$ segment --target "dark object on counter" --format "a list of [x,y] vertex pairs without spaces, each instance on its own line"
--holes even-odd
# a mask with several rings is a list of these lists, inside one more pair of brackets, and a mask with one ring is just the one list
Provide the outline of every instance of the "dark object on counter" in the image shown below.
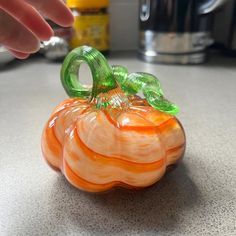
[[226,47],[228,52],[230,53],[230,52],[236,56],[236,2],[234,1],[233,9],[232,14],[232,19],[231,21],[230,28],[228,36],[228,41]]
[[224,0],[146,0],[140,0],[140,39],[139,54],[142,59],[148,62],[154,62],[172,64],[172,63],[179,64],[194,64],[203,63],[206,58],[206,49],[213,41],[210,37],[212,25],[212,15],[211,13],[225,2]]
[[236,1],[234,0],[228,0],[221,12],[219,12],[215,15],[214,20],[214,29],[213,34],[215,41],[214,47],[220,50],[225,54],[231,56],[236,56]]

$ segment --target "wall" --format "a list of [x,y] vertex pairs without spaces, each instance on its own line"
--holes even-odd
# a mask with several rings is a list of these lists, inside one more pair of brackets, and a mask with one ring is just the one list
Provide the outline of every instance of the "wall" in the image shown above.
[[133,50],[137,49],[138,45],[138,6],[139,0],[110,0],[110,10],[111,16],[110,14],[111,20],[110,18],[111,28],[111,49],[114,50]]

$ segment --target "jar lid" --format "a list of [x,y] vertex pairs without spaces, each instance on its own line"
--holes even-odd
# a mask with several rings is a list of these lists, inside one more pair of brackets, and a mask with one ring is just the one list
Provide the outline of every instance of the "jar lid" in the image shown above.
[[105,8],[109,6],[109,0],[67,0],[66,3],[67,1],[67,6],[71,8],[79,8],[83,9],[92,8]]

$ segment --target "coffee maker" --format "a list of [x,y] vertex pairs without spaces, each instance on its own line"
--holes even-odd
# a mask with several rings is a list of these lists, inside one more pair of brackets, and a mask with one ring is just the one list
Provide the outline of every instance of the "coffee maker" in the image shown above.
[[206,48],[214,42],[211,37],[211,33],[213,21],[213,12],[221,6],[222,6],[225,0],[140,0],[139,19],[140,24],[139,56],[144,60],[148,62],[153,62],[171,64],[194,64],[203,63],[207,58]]

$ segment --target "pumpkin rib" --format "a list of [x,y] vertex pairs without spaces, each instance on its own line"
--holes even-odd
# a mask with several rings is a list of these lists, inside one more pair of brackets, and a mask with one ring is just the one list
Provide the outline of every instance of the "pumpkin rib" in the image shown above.
[[[55,141],[60,147],[62,150],[62,144],[57,137],[55,132],[56,120],[58,119],[58,115],[57,117],[54,118],[56,118],[53,123],[55,123],[51,126],[48,126],[47,129],[48,130],[52,131],[50,133]],[[51,137],[49,140],[51,141]]]
[[[155,126],[142,126],[144,127],[140,126],[123,126],[121,125],[117,122],[112,119],[108,112],[104,111],[104,113],[107,119],[110,123],[111,124],[117,128],[122,131],[122,130],[127,131],[135,131],[140,133],[143,132],[141,133],[151,134],[156,133],[155,128]],[[150,121],[149,123],[151,123]]]
[[[131,161],[127,161],[128,158],[123,157],[123,158],[112,157],[101,154],[98,153],[92,150],[84,144],[84,143],[81,139],[78,134],[78,130],[76,126],[75,126],[74,130],[75,138],[77,145],[85,152],[88,157],[91,157],[91,153],[94,157],[96,155],[98,158],[95,159],[106,159],[110,161],[120,163],[120,164],[125,166],[134,165],[138,168],[143,168],[144,166],[149,167],[150,165],[150,168],[153,167],[153,170],[158,168],[157,167],[157,165],[160,169],[160,163],[164,162],[165,157],[155,162],[145,163],[135,162]],[[155,168],[154,167],[155,165]]]
[[68,99],[67,99],[59,104],[54,110],[53,113],[56,113],[61,111],[69,107],[71,107],[75,106],[79,103],[86,103],[87,100],[80,99],[76,98],[70,98]]
[[[114,166],[112,162],[103,163],[99,162],[100,158],[92,160],[92,158],[80,148],[76,142],[74,131],[75,126],[71,132],[70,137],[67,137],[65,145],[63,152],[64,152],[64,156],[63,160],[66,160],[70,167],[76,174],[90,182],[98,184],[105,184],[114,181],[119,181],[123,183],[138,187],[140,186],[142,187],[150,185],[150,183],[153,183],[159,179],[164,175],[166,168],[165,159],[164,164],[159,167],[161,168],[154,168],[154,170],[146,171],[145,168],[141,168],[141,172],[136,173],[130,169],[126,170],[121,166]],[[131,165],[127,165],[131,168],[134,167]],[[86,166],[90,167],[87,170]]]
[[179,149],[175,149],[175,150],[171,152],[167,152],[167,166],[169,166],[169,165],[177,163],[181,158],[182,157],[185,150],[185,146],[183,146]]
[[163,126],[165,126],[170,122],[172,122],[177,123],[175,118],[173,117],[170,118],[159,125],[156,125],[151,121],[143,117],[141,117],[150,123],[154,125],[152,126],[123,126],[119,124],[120,123],[114,121],[111,117],[108,112],[104,112],[105,115],[108,121],[117,128],[121,130],[132,131],[140,132],[145,133],[153,133],[157,131],[153,129],[155,129],[157,128],[159,132],[163,132]]
[[[120,181],[114,181],[104,184],[98,184],[90,182],[81,177],[74,172],[69,165],[66,160],[63,160],[63,171],[68,181],[74,186],[83,190],[85,190],[91,192],[103,192],[115,187],[123,187],[129,189],[142,189],[146,187],[147,186],[136,186],[130,185]],[[157,179],[148,185],[150,186],[157,182],[164,174]]]
[[183,143],[179,145],[174,147],[167,150],[166,152],[169,153],[174,152],[179,150],[177,149],[181,149],[185,147],[185,143]]
[[[62,112],[64,112],[70,107],[72,107],[78,105],[73,103],[77,100],[75,99],[68,99],[61,104],[57,106],[57,107],[51,116],[44,129],[43,136],[42,148],[41,148],[44,154],[46,161],[51,164],[53,169],[57,168],[58,170],[60,165],[57,166],[51,162],[59,162],[59,164],[62,160],[62,144],[58,138],[55,131],[57,125],[57,121]],[[47,157],[44,150],[46,145],[52,155],[55,160],[56,161],[51,160],[52,158]],[[61,108],[60,110],[61,106],[65,106],[62,109]]]
[[[169,155],[170,153],[175,151],[176,148],[176,150],[180,149],[185,146],[185,143],[183,143],[177,146],[173,147],[172,147],[166,150],[166,154],[168,151]],[[112,158],[120,160],[119,158],[112,156],[112,157],[104,155],[105,154],[101,154],[92,150],[92,151],[98,155],[102,155],[107,158]],[[79,133],[78,128],[77,127],[76,130],[77,128],[77,132],[76,132],[78,137],[85,147],[90,149],[91,151],[91,148],[87,147],[84,142],[83,142],[79,136],[78,132]],[[130,158],[124,156],[123,158],[120,158],[125,161],[125,160],[128,161],[126,160]],[[105,114],[107,119],[109,120],[109,114]],[[156,162],[149,162],[151,163],[147,163],[149,164],[153,164]],[[134,162],[130,161],[130,163],[137,163],[139,162]],[[158,130],[158,127],[154,127],[155,129],[157,128]],[[177,124],[174,119],[173,121]],[[143,164],[148,164],[144,162]],[[167,121],[170,122],[170,119]],[[142,164],[141,162],[140,164]]]
[[172,118],[167,121],[163,123],[163,126],[162,123],[160,127],[160,131],[163,135],[163,133],[168,133],[170,129],[171,129],[177,125],[178,127],[179,125],[176,119],[177,118]]
[[61,172],[61,168],[58,167],[54,165],[50,162],[49,163],[48,157],[47,159],[44,151],[42,147],[42,152],[44,159],[49,166],[54,170],[58,172]]
[[[52,152],[55,158],[60,159],[62,149],[62,145],[57,138],[55,134],[54,128],[53,128],[55,125],[56,117],[54,117],[54,121],[53,119],[48,121],[47,125],[45,127],[43,137],[43,150],[47,144],[48,149]],[[51,122],[53,121],[53,125],[50,125],[50,121]]]
[[[67,110],[67,109],[77,105],[73,103],[78,100],[74,99],[69,99],[65,102],[62,104],[66,106],[62,109],[59,109],[59,105],[58,107],[58,111],[54,112],[51,116],[44,129],[42,137],[42,143],[41,147],[43,154],[44,158],[49,165],[54,169],[60,169],[60,164],[62,161],[63,156],[62,155],[63,143],[61,143],[57,136],[55,131],[57,124],[57,120],[61,114]],[[53,157],[50,158],[50,157],[46,155],[47,151],[44,149],[48,149]],[[83,114],[89,107],[89,106],[81,113]],[[67,101],[70,101],[70,104],[68,105]],[[55,166],[55,163],[59,163],[57,164]],[[56,159],[54,160],[51,159]]]
[[[68,120],[68,115],[69,117],[71,122],[72,123],[77,121],[78,117],[84,113],[89,107],[90,106],[83,107],[79,107],[79,110],[75,112],[78,112],[79,113],[75,115],[77,116],[75,120],[74,120],[69,116],[74,116],[71,114],[76,111],[74,110],[78,109],[78,104],[75,105],[77,106],[70,106],[65,109],[61,110],[59,115],[58,116],[57,122],[55,122],[54,131],[55,134],[59,142],[62,144],[65,137],[65,132],[66,130],[70,125],[67,127],[65,126],[67,118]],[[57,127],[63,127],[62,132],[62,133],[59,132],[60,130],[61,129]]]
[[[145,134],[141,134],[137,132],[133,131],[122,131],[111,124],[107,119],[103,111],[96,112],[96,111],[83,118],[76,123],[79,137],[85,144],[87,146],[94,151],[105,156],[119,158],[119,159],[123,158],[129,161],[144,163],[151,163],[163,158],[165,154],[165,149],[164,149],[160,139],[160,135],[155,132],[149,135]],[[138,145],[148,143],[148,148]]]
[[[83,143],[78,134],[78,131],[76,131],[75,134],[76,135],[75,139],[77,143],[82,150],[84,151],[84,147],[94,153],[93,157],[95,154],[96,156],[92,158],[95,158],[99,160],[99,161],[103,158],[105,158],[111,160],[112,163],[118,162],[117,165],[119,166],[124,164],[128,167],[131,165],[141,169],[143,170],[150,171],[158,169],[156,165],[157,163],[164,162],[165,157],[161,159],[156,162],[146,163],[140,163],[129,161],[123,159],[119,159],[115,157],[110,157],[97,153],[93,151]],[[171,165],[172,164],[178,161],[183,153],[185,148],[185,143],[182,144],[177,146],[166,151],[166,159],[167,165],[165,166],[169,166],[169,164],[167,163],[171,161]],[[90,159],[92,155],[91,154],[87,154]],[[72,155],[76,155],[75,153],[71,152]],[[174,157],[170,155],[174,153]],[[161,166],[158,167],[161,168]],[[138,171],[137,168],[136,171]],[[83,147],[80,146],[82,145]]]
[[176,123],[177,125],[176,118],[174,117],[172,117],[167,120],[163,122],[163,123],[156,127],[158,128],[158,129],[161,133],[168,132],[167,130],[166,132],[166,127],[172,126],[170,127],[173,127]]
[[52,152],[48,146],[47,142],[43,143],[41,147],[43,155],[44,155],[44,159],[54,167],[56,168],[60,168],[61,159],[57,158],[59,157],[57,156]]
[[[78,153],[70,150],[68,147],[64,149],[64,158],[71,167],[71,168],[76,174],[90,182],[98,184],[106,184],[112,181],[117,181],[125,183],[130,185],[141,186],[146,185],[151,181],[161,177],[163,173],[166,168],[166,165],[162,165],[162,166],[156,169],[152,170],[145,170],[145,166],[143,169],[136,171],[135,168],[131,164],[128,170],[121,166],[117,166],[112,163],[102,163],[97,160],[93,161],[89,158],[85,157],[85,154],[80,150]],[[83,168],[86,168],[86,164],[90,166],[89,170]],[[92,173],[92,175],[88,175],[88,171]],[[102,167],[101,169],[98,167]]]
[[[170,115],[156,110],[152,107],[148,106],[131,106],[129,109],[135,113],[140,115],[144,118],[150,122],[155,126],[158,126],[163,125],[171,119],[177,120],[176,119],[175,117]],[[150,115],[151,114],[152,114],[156,117],[159,116],[163,116],[167,118],[163,121],[163,122],[158,125],[154,122],[149,119]]]
[[73,171],[65,159],[63,162],[63,167],[65,175],[69,182],[76,187],[81,189],[84,190],[92,192],[103,192],[107,190],[116,186],[120,186],[130,188],[128,189],[138,188],[142,188],[140,187],[134,187],[130,185],[122,183],[118,181],[114,181],[106,184],[98,184],[92,183],[84,179],[79,176]]

